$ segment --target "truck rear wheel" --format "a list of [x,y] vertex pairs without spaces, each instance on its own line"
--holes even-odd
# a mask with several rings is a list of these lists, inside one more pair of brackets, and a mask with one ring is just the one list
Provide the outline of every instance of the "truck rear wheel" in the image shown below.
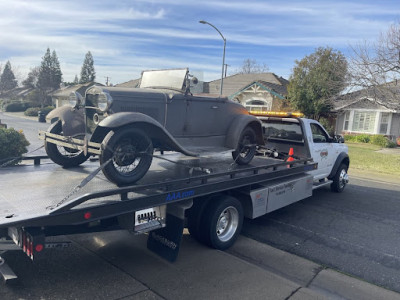
[[102,170],[107,179],[118,185],[124,185],[133,184],[144,176],[148,170],[152,162],[153,147],[151,139],[141,130],[133,128],[123,128],[116,131],[110,131],[105,138],[103,142],[103,150],[100,156],[100,164],[103,164],[108,161],[111,160]]
[[219,250],[223,250],[227,249],[233,245],[239,235],[240,234],[243,222],[243,209],[241,203],[235,198],[223,194],[221,197],[215,197],[210,200],[202,215],[203,215],[201,225],[200,240],[211,247]]
[[[89,155],[85,155],[83,151],[61,146],[45,141],[45,150],[50,159],[54,162],[66,168],[80,165],[88,159]],[[59,135],[63,135],[61,121],[59,121],[54,123],[49,127],[48,132]]]
[[240,165],[245,165],[251,162],[251,161],[254,157],[256,152],[256,146],[255,148],[256,140],[256,135],[254,131],[251,127],[247,126],[242,132],[236,150],[232,152],[232,156],[236,163]]
[[331,185],[331,190],[335,192],[340,193],[344,190],[345,187],[348,182],[348,178],[347,169],[348,169],[347,165],[343,164],[341,164],[338,169],[334,177],[333,176],[333,181]]

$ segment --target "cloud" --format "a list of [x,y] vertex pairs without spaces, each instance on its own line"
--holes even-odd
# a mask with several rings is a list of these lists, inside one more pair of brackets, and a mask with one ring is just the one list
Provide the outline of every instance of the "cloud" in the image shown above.
[[[220,70],[222,50],[222,38],[211,26],[198,23],[199,19],[205,19],[218,27],[227,39],[227,62],[234,70],[245,58],[253,58],[265,63],[288,75],[293,61],[315,48],[328,45],[336,49],[344,50],[347,46],[360,40],[374,38],[396,20],[400,5],[397,1],[374,2],[370,1],[341,1],[337,2],[323,1],[272,1],[254,0],[244,2],[240,0],[222,1],[205,0],[201,2],[174,0],[121,0],[112,2],[103,0],[67,1],[40,0],[36,1],[20,0],[0,0],[0,27],[10,29],[0,31],[0,63],[11,60],[12,65],[18,66],[21,71],[27,73],[31,67],[39,65],[47,47],[57,51],[65,80],[72,81],[75,75],[79,74],[85,53],[90,50],[94,57],[97,74],[99,79],[109,76],[113,77],[113,82],[119,82],[138,77],[143,68],[187,67],[204,70],[206,80],[213,80]],[[287,66],[285,73],[281,65]]]

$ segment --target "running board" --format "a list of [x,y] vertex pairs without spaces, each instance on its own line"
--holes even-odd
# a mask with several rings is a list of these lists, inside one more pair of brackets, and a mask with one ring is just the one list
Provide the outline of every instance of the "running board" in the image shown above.
[[313,185],[312,190],[314,190],[320,188],[324,186],[330,185],[333,181],[331,180],[325,180],[327,181],[319,182],[314,182]]

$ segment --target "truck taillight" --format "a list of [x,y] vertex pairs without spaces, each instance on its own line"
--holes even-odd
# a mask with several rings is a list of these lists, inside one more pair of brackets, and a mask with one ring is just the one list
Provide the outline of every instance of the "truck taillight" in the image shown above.
[[14,241],[23,251],[27,256],[33,260],[36,254],[40,252],[44,249],[45,241],[45,237],[43,233],[39,229],[33,228],[28,229],[20,228],[9,228],[9,235]]

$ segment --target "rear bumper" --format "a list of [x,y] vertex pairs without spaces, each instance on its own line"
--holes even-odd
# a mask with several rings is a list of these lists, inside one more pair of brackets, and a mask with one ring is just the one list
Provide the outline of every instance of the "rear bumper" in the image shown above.
[[44,131],[39,131],[39,138],[46,142],[55,144],[60,146],[78,150],[82,151],[86,154],[95,154],[100,155],[102,151],[101,144],[99,143],[90,142],[85,138],[84,140],[80,139],[73,138],[68,136],[64,136],[51,133]]

